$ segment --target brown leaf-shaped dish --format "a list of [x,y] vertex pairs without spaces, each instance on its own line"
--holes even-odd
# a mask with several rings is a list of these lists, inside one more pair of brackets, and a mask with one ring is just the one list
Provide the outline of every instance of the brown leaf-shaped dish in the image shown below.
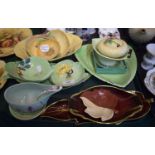
[[72,121],[70,120],[74,119],[72,114],[70,113],[69,108],[68,100],[67,99],[63,99],[58,101],[57,101],[53,103],[48,106],[47,107],[45,111],[45,112],[40,115],[41,117],[50,118],[62,121]]
[[[69,102],[70,110],[71,113],[76,116],[88,121],[101,124],[119,124],[123,122],[128,120],[132,120],[140,118],[147,114],[150,109],[150,106],[141,93],[133,91],[127,91],[123,90],[110,86],[105,86],[101,85],[103,86],[98,86],[92,87],[79,93],[72,96]],[[114,110],[114,114],[112,118],[108,120],[102,122],[100,118],[94,118],[84,111],[87,109],[80,97],[86,97],[92,102],[96,105],[101,107],[113,109]]]
[[[149,112],[151,107],[150,103],[154,101],[152,100],[147,100],[145,99],[143,94],[139,92],[135,91],[126,91],[109,86],[95,86],[81,92],[72,96],[69,100],[67,99],[63,99],[50,104],[46,109],[45,112],[40,115],[40,117],[45,118],[49,118],[54,119],[60,121],[75,121],[76,125],[87,123],[94,122],[92,123],[107,124],[119,124],[125,121],[129,121],[139,119],[143,117]],[[113,109],[115,112],[114,117],[109,120],[103,122],[99,119],[95,119],[91,117],[83,111],[86,109],[86,108],[79,96],[83,96],[87,97],[94,102],[96,97],[97,103],[95,104],[102,106]],[[102,102],[103,98],[105,101],[105,99],[102,95],[100,96],[98,95],[99,91],[100,93],[104,90],[107,94],[108,90],[114,94],[109,96],[107,95],[108,103]]]

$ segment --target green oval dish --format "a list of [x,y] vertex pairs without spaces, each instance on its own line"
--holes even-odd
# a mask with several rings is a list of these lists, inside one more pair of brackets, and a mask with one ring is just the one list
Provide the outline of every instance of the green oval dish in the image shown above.
[[10,62],[6,64],[6,70],[9,74],[11,76],[16,79],[18,79],[23,81],[27,81],[40,82],[45,80],[48,79],[51,74],[52,70],[50,65],[47,60],[44,59],[39,57],[32,57],[25,59],[21,61],[14,62]]
[[85,72],[83,67],[81,66],[79,62],[75,62],[71,60],[65,60],[63,61],[62,61],[53,66],[53,72],[52,72],[50,80],[55,84],[63,86],[68,86],[73,85],[82,79]]

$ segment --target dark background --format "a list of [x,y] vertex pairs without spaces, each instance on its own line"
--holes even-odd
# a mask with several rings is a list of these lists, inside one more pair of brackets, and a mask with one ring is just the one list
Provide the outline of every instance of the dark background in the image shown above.
[[[69,126],[74,126],[76,125],[72,122],[62,122],[50,119],[44,118],[37,118],[33,120],[29,121],[21,121],[17,120],[11,116],[10,111],[9,113],[8,105],[4,99],[4,98],[3,94],[6,88],[12,85],[17,83],[15,80],[9,79],[6,84],[0,91],[0,126],[10,127],[16,127],[14,126],[21,127],[32,127],[30,126],[37,127],[42,127],[40,126],[47,127],[58,126],[62,127]],[[145,72],[140,66],[141,61],[143,56],[146,51],[145,46],[147,45],[145,44],[135,44],[128,36],[128,29],[126,28],[120,28],[119,30],[121,34],[121,38],[125,40],[128,44],[132,46],[137,56],[138,64],[138,69],[135,77],[131,83],[125,88],[123,89],[132,90],[137,90],[143,92],[143,93],[147,99],[148,98],[154,97],[145,87],[143,81],[146,74],[146,70]],[[153,102],[151,109],[151,111],[144,117],[138,120],[125,122],[119,125],[102,125],[91,123],[79,125],[80,126],[104,126],[125,127],[150,127],[155,126],[155,106]],[[102,81],[101,81],[96,78],[92,76],[91,78],[84,83],[81,84],[77,86],[71,88],[67,90],[64,90],[59,93],[58,93],[48,101],[48,104],[52,103],[52,102],[63,98],[67,98],[71,95],[79,91],[84,89],[95,85],[106,84],[108,84]],[[44,33],[46,29],[39,28],[32,28],[33,34],[35,34]],[[6,61],[6,62],[18,60],[18,58],[13,55],[2,59]],[[76,60],[73,56],[69,57],[74,60]],[[97,32],[96,34],[91,37],[97,37]],[[91,41],[90,39],[87,43],[88,43],[92,42]],[[155,42],[154,38],[151,42]]]

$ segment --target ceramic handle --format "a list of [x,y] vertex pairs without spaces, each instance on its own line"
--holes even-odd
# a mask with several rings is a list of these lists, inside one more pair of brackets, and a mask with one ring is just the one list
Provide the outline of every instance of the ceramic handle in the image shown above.
[[54,85],[49,88],[50,89],[45,90],[42,92],[40,94],[37,98],[38,101],[42,96],[50,94],[54,93],[53,94],[61,90],[62,88],[62,86],[58,86]]
[[62,86],[52,85],[54,86],[51,86],[48,90],[44,90],[48,93],[49,92],[54,92],[58,91],[62,89]]

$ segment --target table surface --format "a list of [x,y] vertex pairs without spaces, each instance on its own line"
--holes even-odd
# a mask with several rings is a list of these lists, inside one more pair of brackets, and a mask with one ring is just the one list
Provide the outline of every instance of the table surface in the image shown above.
[[[63,122],[52,119],[45,118],[41,118],[39,117],[33,120],[27,121],[21,121],[16,119],[12,117],[9,111],[8,106],[4,98],[4,93],[5,89],[12,85],[17,83],[15,80],[9,79],[5,85],[0,91],[0,126],[15,127],[43,127],[50,127],[54,126],[67,127],[77,126],[72,122]],[[128,36],[127,29],[119,29],[121,33],[121,38],[127,41],[133,48],[134,49],[137,56],[138,64],[138,69],[135,77],[131,83],[126,87],[123,89],[130,90],[135,90],[143,92],[144,96],[147,98],[154,98],[154,97],[145,87],[143,81],[146,74],[146,70],[145,72],[140,66],[141,61],[144,54],[146,52],[145,47],[146,44],[138,45],[133,43]],[[146,115],[146,116],[138,120],[125,122],[119,125],[105,125],[90,123],[78,125],[78,126],[93,127],[101,126],[118,127],[148,127],[155,126],[155,106],[153,102],[150,112]],[[57,100],[59,100],[63,98],[68,98],[73,94],[79,92],[79,91],[90,87],[96,85],[108,85],[108,84],[92,76],[90,79],[83,83],[79,85],[66,90],[64,90],[56,94],[49,99],[48,104],[49,104]],[[6,61],[6,62],[18,60],[18,58],[13,55],[2,59]],[[32,29],[34,34],[36,34],[41,33],[45,31],[45,29]],[[74,56],[69,57],[74,60],[76,60]],[[151,41],[154,42],[154,40]]]

